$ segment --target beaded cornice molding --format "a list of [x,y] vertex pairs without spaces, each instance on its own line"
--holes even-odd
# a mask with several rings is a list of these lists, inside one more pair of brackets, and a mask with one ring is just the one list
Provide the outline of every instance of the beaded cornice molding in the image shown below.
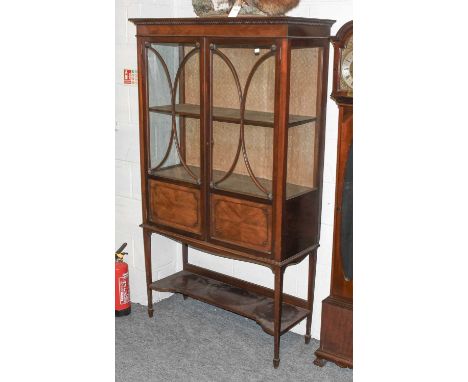
[[194,24],[203,25],[214,25],[227,24],[238,25],[261,24],[265,25],[274,24],[305,25],[330,25],[334,24],[334,20],[282,16],[280,17],[236,17],[238,18],[220,17],[192,18],[131,18],[130,21],[136,25],[190,25]]

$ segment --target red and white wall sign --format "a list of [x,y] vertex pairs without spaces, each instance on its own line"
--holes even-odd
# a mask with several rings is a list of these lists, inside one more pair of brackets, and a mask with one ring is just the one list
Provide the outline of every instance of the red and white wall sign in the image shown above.
[[137,70],[131,69],[124,69],[124,84],[130,85],[137,84],[138,82],[138,77]]

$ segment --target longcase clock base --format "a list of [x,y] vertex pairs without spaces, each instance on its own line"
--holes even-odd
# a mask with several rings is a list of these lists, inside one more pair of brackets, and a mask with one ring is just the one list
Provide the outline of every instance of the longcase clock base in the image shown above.
[[322,323],[320,344],[320,348],[315,353],[316,357],[314,364],[321,367],[325,365],[326,361],[331,361],[341,367],[353,368],[353,313],[352,302],[330,296],[322,301]]
[[328,362],[326,361],[330,361],[334,363],[338,366],[342,368],[353,368],[353,364],[347,359],[339,357],[332,353],[322,352],[318,350],[315,352],[316,358],[313,362],[316,366],[323,367]]

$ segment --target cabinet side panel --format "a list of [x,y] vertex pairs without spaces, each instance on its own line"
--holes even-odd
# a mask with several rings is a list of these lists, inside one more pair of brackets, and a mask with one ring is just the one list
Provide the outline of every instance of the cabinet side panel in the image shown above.
[[286,201],[286,219],[283,237],[283,253],[282,261],[310,247],[318,242],[318,221],[317,216],[318,210],[318,190],[293,198]]
[[[317,97],[320,93],[318,86],[318,77],[317,73],[319,72],[321,48],[315,47],[301,47],[292,49],[291,54],[291,74],[289,104],[289,108],[290,120],[292,115],[299,115],[306,116],[312,119],[317,117]],[[317,187],[317,183],[314,177],[314,171],[316,154],[315,147],[317,128],[315,121],[288,128],[287,183],[313,188]]]
[[149,165],[148,154],[148,147],[147,143],[148,139],[147,124],[147,84],[146,71],[147,69],[146,60],[145,41],[140,38],[137,39],[138,45],[138,95],[139,117],[139,135],[140,157],[141,194],[142,202],[142,217],[143,223],[147,223],[148,219],[148,197],[147,180],[146,178]]
[[[312,176],[313,183],[305,183],[313,185],[314,190],[308,193],[291,198],[286,201],[286,218],[285,225],[282,231],[282,236],[285,241],[282,246],[282,256],[283,260],[315,244],[319,244],[322,202],[324,150],[325,138],[327,90],[328,64],[329,47],[327,42],[321,42],[321,46],[315,46],[316,41],[314,41],[313,49],[308,56],[313,57],[314,64],[308,78],[315,77],[311,83],[316,88],[315,95],[312,99],[315,104],[310,103],[308,110],[314,113],[316,119],[313,125],[314,130],[308,142],[308,148],[313,148],[312,154],[309,149],[301,159],[302,162],[308,162],[304,169],[301,181]],[[296,67],[300,67],[301,60],[297,60]],[[298,175],[291,171],[291,175],[295,176],[295,182]],[[288,161],[293,158],[288,156]]]

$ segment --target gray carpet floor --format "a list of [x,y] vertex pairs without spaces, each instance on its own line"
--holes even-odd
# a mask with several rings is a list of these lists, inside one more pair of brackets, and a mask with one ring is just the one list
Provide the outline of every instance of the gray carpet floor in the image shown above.
[[327,363],[322,369],[313,364],[314,352],[318,347],[318,341],[312,339],[309,344],[305,345],[303,336],[289,332],[281,337],[280,357],[281,361],[278,369],[273,369],[273,337],[267,334],[253,321],[223,310],[189,298],[184,301],[181,295],[175,295],[156,304],[153,319],[148,318],[146,306],[133,304],[131,315],[124,317],[117,317],[115,322],[116,334],[115,352],[116,360],[116,382],[179,381],[213,381],[217,382],[232,381],[308,381],[339,382],[352,381],[352,370],[342,369],[331,363]]

